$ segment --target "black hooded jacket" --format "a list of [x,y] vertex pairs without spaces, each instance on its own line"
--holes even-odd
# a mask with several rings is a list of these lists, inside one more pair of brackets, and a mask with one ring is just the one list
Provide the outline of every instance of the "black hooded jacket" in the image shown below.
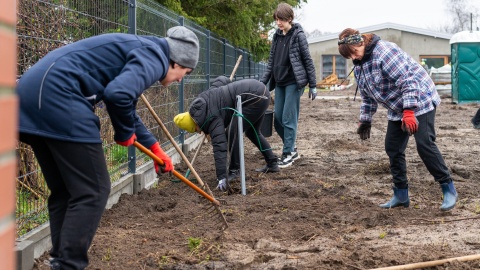
[[260,96],[264,98],[270,98],[270,93],[266,89],[265,85],[254,79],[246,79],[230,83],[225,85],[229,80],[224,77],[220,77],[215,80],[207,91],[201,93],[190,105],[189,112],[191,116],[205,134],[209,134],[213,148],[215,163],[217,179],[224,179],[227,175],[227,170],[226,166],[228,158],[227,151],[228,150],[226,128],[230,125],[235,113],[237,101],[237,96],[240,95],[244,107],[248,105],[250,101],[255,102]]
[[[291,64],[298,88],[301,89],[308,85],[310,89],[316,87],[316,82],[315,67],[309,51],[308,42],[303,30],[300,24],[294,23],[290,31],[294,31],[290,40],[289,55]],[[265,72],[260,81],[266,85],[270,80],[269,89],[271,91],[275,88],[276,84],[273,74],[273,70],[277,65],[274,60],[277,46],[277,36],[280,35],[282,30],[278,29],[275,34],[274,34],[267,67]]]

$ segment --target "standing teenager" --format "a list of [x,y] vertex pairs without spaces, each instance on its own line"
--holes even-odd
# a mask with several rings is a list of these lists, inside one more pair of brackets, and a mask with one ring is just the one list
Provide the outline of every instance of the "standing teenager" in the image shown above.
[[261,80],[264,84],[269,83],[269,91],[275,89],[274,118],[274,126],[283,143],[282,154],[278,164],[281,169],[292,165],[294,161],[300,157],[295,144],[297,134],[299,113],[300,109],[300,98],[303,93],[306,86],[310,87],[308,97],[314,100],[317,94],[316,89],[316,83],[315,68],[310,54],[307,40],[301,24],[293,23],[294,15],[292,7],[285,3],[280,3],[274,12],[273,16],[278,27],[273,37],[267,68]]

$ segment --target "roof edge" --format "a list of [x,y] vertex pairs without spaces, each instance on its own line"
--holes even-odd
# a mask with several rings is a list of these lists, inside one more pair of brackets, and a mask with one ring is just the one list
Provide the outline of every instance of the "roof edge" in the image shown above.
[[[396,29],[402,31],[431,36],[437,38],[441,38],[450,40],[453,34],[444,33],[425,29],[387,22],[385,23],[379,24],[360,28],[356,29],[362,33],[366,33],[386,29]],[[314,43],[320,42],[328,40],[337,39],[340,32],[329,34],[320,36],[307,39],[309,44]]]

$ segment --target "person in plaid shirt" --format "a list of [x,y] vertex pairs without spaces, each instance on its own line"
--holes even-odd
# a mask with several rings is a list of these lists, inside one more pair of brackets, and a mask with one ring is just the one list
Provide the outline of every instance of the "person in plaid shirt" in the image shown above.
[[410,136],[414,136],[418,153],[430,173],[440,185],[443,195],[443,202],[440,209],[446,212],[454,207],[458,198],[450,173],[440,152],[435,142],[436,136],[434,127],[436,108],[441,102],[433,82],[423,67],[394,43],[381,40],[379,36],[370,33],[362,35],[358,30],[347,28],[339,34],[338,49],[343,57],[353,60],[355,77],[362,101],[357,132],[362,140],[370,138],[371,123],[376,112],[379,104],[388,109],[388,124],[385,139],[385,149],[390,161],[390,169],[393,180],[393,196],[390,201],[380,205],[381,208],[408,207],[410,203],[408,192],[408,183],[405,152]]

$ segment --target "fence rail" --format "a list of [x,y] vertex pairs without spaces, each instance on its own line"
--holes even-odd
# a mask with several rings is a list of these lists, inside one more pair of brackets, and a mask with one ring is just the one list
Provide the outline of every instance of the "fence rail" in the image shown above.
[[[19,0],[17,17],[18,55],[18,76],[20,76],[47,53],[57,48],[84,38],[107,33],[127,33],[141,35],[152,35],[164,37],[168,29],[174,26],[183,25],[196,33],[200,42],[200,58],[197,68],[180,83],[165,87],[154,85],[144,93],[154,109],[161,117],[172,136],[181,144],[189,135],[176,128],[172,120],[177,113],[183,112],[197,95],[209,87],[211,80],[220,75],[230,76],[238,57],[242,54],[242,61],[236,73],[235,79],[253,78],[258,79],[265,69],[265,63],[255,63],[253,57],[249,52],[232,44],[192,21],[186,19],[151,0],[105,0],[101,1],[81,0]],[[17,146],[18,170],[16,181],[17,206],[16,212],[17,238],[48,221],[47,201],[49,192],[40,169],[31,149],[28,145],[19,142]],[[101,123],[101,137],[112,183],[129,173],[135,172],[135,168],[150,161],[144,154],[132,148],[129,149],[115,144],[113,137],[114,132],[105,108],[101,102],[95,109]],[[136,111],[146,126],[158,139],[166,150],[173,147],[145,106],[140,101]]]

